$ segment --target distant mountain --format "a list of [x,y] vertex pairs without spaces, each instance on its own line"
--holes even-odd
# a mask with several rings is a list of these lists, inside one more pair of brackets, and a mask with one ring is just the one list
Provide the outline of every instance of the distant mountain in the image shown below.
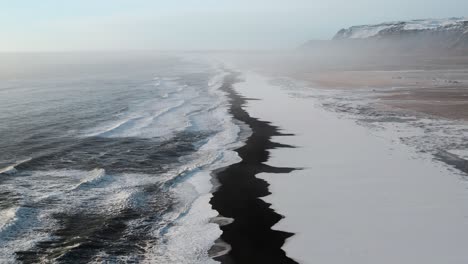
[[448,19],[425,19],[405,21],[391,22],[384,23],[373,25],[369,25],[353,26],[349,28],[340,30],[333,39],[354,39],[377,38],[382,38],[405,35],[425,33],[436,34],[445,34],[449,33],[458,35],[467,33],[468,29],[468,18],[450,18]]
[[309,48],[314,48],[326,44],[326,49],[351,48],[369,52],[408,52],[461,51],[468,51],[468,18],[449,18],[447,19],[423,19],[406,21],[388,22],[379,24],[354,26],[338,31],[331,41],[320,42],[314,41],[310,41],[303,46]]

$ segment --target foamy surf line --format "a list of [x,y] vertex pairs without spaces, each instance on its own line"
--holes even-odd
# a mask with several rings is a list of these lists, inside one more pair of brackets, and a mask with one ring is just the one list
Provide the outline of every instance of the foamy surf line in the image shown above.
[[[219,214],[208,204],[212,196],[211,172],[239,161],[239,156],[231,150],[239,146],[240,126],[228,112],[229,103],[225,94],[219,90],[226,73],[222,70],[215,70],[212,79],[203,82],[200,76],[193,81],[172,77],[168,79],[161,77],[162,83],[157,89],[166,89],[167,82],[185,81],[173,87],[176,92],[162,99],[157,95],[166,93],[166,90],[156,93],[156,97],[162,100],[146,101],[135,106],[120,108],[118,123],[88,129],[79,134],[79,140],[49,153],[36,158],[26,166],[21,166],[14,177],[3,177],[13,206],[6,209],[2,225],[1,239],[6,239],[1,251],[1,261],[39,262],[44,261],[59,262],[81,261],[85,262],[128,261],[147,263],[215,263],[209,252],[221,232],[218,225],[210,220]],[[30,218],[25,213],[27,208],[33,208]],[[5,169],[4,173],[13,171],[15,165]],[[190,102],[179,100],[186,97]],[[147,157],[155,159],[148,162]],[[187,241],[192,241],[188,248]],[[167,134],[171,137],[160,137]]]
[[[80,246],[87,244],[87,232],[82,230],[81,235],[66,227],[60,219],[64,219],[68,216],[80,218],[83,225],[87,225],[88,231],[98,227],[92,221],[88,222],[86,215],[117,215],[130,205],[134,206],[135,196],[139,192],[138,188],[144,181],[143,175],[138,175],[139,180],[135,180],[135,175],[118,175],[113,183],[102,183],[102,178],[106,175],[104,169],[96,169],[92,171],[49,171],[29,172],[26,178],[24,172],[4,184],[6,191],[10,192],[14,182],[19,182],[14,185],[24,185],[28,182],[35,182],[36,186],[27,189],[23,188],[14,188],[20,198],[19,205],[2,211],[2,228],[0,228],[0,262],[14,263],[18,261],[27,262],[38,262],[42,261],[61,262],[66,255],[75,250],[79,250]],[[51,188],[49,182],[53,182],[55,186]],[[27,252],[34,252],[33,256]],[[53,201],[52,206],[48,205]]]
[[[165,238],[164,245],[149,249],[145,259],[150,262],[181,263],[217,263],[211,258],[213,252],[209,252],[215,241],[222,234],[217,224],[212,223],[212,219],[219,214],[211,208],[209,201],[212,196],[211,172],[239,161],[239,157],[231,150],[239,146],[241,129],[233,122],[232,118],[228,113],[225,93],[219,91],[223,83],[225,72],[220,70],[212,80],[208,83],[209,91],[218,98],[217,111],[213,107],[209,107],[209,112],[213,117],[222,119],[222,129],[201,145],[197,154],[200,159],[195,159],[177,172],[178,176],[167,181],[165,186],[186,200],[186,205],[178,214],[174,214],[169,226],[161,230]],[[191,118],[192,122],[206,122]],[[200,127],[193,123],[191,127]],[[187,246],[188,241],[192,242]]]
[[15,164],[2,168],[0,168],[0,174],[4,174],[11,175],[16,173],[17,172],[17,168],[16,167],[31,160],[31,158],[28,158],[15,163]]

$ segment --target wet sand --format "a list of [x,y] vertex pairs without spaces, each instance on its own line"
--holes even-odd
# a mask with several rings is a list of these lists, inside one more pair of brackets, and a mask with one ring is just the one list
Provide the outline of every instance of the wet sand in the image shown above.
[[232,247],[229,253],[215,258],[223,263],[257,264],[266,263],[271,264],[280,263],[284,264],[298,263],[287,257],[282,247],[287,238],[291,237],[293,233],[272,230],[272,226],[279,222],[283,217],[272,209],[270,204],[260,199],[270,194],[267,181],[255,177],[257,174],[265,172],[270,173],[288,173],[295,170],[294,168],[282,168],[269,166],[264,164],[269,159],[269,150],[279,148],[290,148],[291,146],[278,144],[271,141],[271,136],[288,136],[281,133],[278,128],[267,122],[253,118],[242,108],[248,99],[243,97],[235,92],[232,86],[237,80],[236,74],[232,74],[226,78],[221,89],[227,93],[231,102],[230,112],[236,119],[250,126],[252,134],[247,140],[244,146],[235,150],[243,160],[217,172],[215,176],[220,185],[213,195],[211,202],[213,209],[218,211],[222,217],[232,218],[234,220],[231,224],[220,226],[223,232],[221,239]]

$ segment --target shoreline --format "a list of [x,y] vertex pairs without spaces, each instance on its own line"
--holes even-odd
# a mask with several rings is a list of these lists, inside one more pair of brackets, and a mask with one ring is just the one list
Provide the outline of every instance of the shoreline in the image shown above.
[[213,208],[223,217],[232,218],[233,222],[226,225],[219,225],[223,232],[220,239],[232,248],[227,254],[213,258],[225,264],[238,263],[292,263],[298,263],[288,257],[282,247],[287,239],[295,234],[275,230],[271,228],[284,217],[277,213],[270,207],[272,205],[260,199],[270,194],[269,185],[265,180],[255,177],[258,173],[288,173],[297,169],[272,167],[264,164],[269,158],[269,150],[277,148],[291,148],[292,146],[275,143],[270,140],[272,136],[289,136],[279,132],[279,128],[272,125],[268,122],[252,118],[243,107],[249,99],[242,96],[234,90],[233,84],[239,81],[236,73],[230,73],[224,80],[221,90],[227,93],[230,105],[229,111],[235,119],[246,124],[251,128],[252,132],[243,146],[235,150],[242,160],[214,173],[214,177],[219,183],[218,189],[214,192],[210,202]]
[[[301,263],[466,263],[466,251],[464,247],[467,243],[466,203],[468,199],[465,182],[457,171],[441,162],[436,162],[428,153],[424,154],[396,139],[397,127],[389,126],[382,130],[375,130],[370,126],[364,126],[342,113],[333,111],[323,104],[325,98],[321,92],[314,89],[306,89],[301,82],[272,81],[272,77],[248,71],[241,77],[246,81],[235,85],[235,89],[245,97],[262,99],[250,102],[245,108],[253,117],[270,121],[295,133],[292,137],[274,137],[275,142],[301,147],[293,149],[276,149],[270,151],[269,165],[302,168],[286,175],[265,173],[256,176],[268,181],[272,195],[263,198],[273,205],[275,210],[286,217],[274,228],[297,234],[282,247],[290,257]],[[413,131],[404,131],[424,140],[426,131],[421,129]]]

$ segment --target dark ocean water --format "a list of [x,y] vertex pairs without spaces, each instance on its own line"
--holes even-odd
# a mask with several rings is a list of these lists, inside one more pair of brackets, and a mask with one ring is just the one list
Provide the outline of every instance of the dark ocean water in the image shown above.
[[207,251],[220,233],[218,226],[209,223],[209,218],[217,214],[209,207],[210,171],[235,161],[237,156],[230,151],[237,143],[239,130],[228,113],[225,95],[217,89],[222,81],[222,71],[208,64],[169,55],[136,53],[120,54],[1,54],[0,79],[0,262],[10,263],[19,262],[32,263],[45,262],[68,263],[111,262],[210,263]]

